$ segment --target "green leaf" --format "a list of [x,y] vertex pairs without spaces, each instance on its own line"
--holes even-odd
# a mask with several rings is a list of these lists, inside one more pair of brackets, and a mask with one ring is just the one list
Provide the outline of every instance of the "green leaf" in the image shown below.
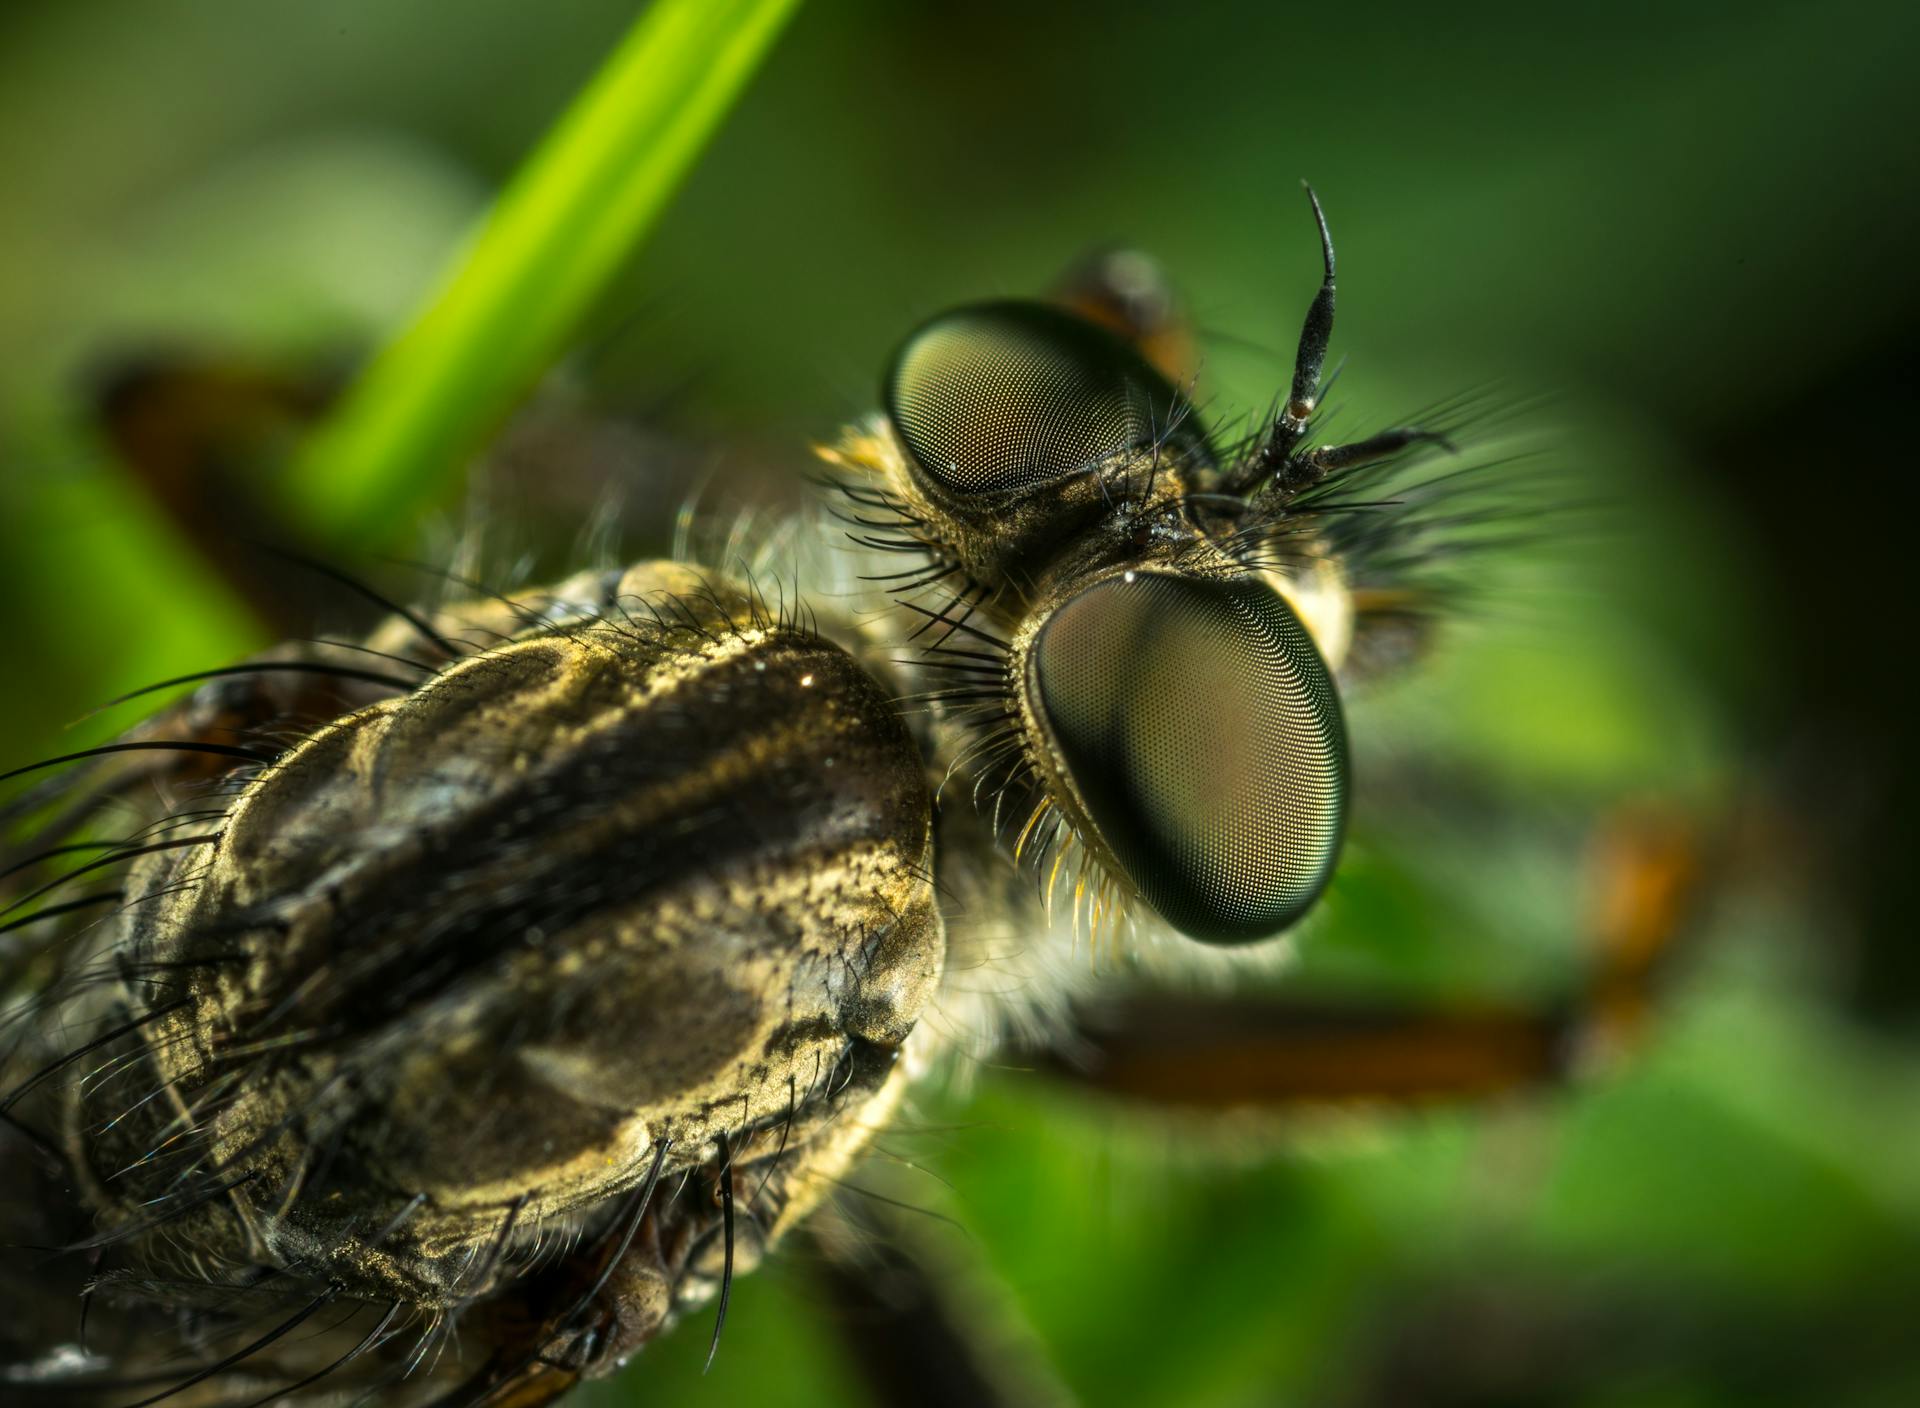
[[595,298],[651,229],[797,4],[797,0],[656,0],[509,184],[422,313],[372,361],[335,415],[316,432],[291,470],[293,506],[319,542],[378,543],[413,522],[421,508],[455,490],[468,456],[554,358]]

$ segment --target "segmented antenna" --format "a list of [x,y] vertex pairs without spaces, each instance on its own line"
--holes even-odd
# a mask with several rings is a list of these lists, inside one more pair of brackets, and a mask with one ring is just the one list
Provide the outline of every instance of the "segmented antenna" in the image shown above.
[[1316,404],[1320,373],[1329,344],[1333,322],[1335,291],[1335,253],[1329,230],[1320,204],[1310,184],[1303,181],[1320,234],[1324,264],[1323,282],[1305,318],[1298,347],[1290,396],[1282,419],[1294,423],[1288,428],[1297,430],[1311,416]]

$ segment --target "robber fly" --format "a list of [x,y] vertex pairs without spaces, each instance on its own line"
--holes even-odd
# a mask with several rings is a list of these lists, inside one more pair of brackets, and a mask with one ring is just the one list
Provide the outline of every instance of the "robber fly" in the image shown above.
[[[1333,239],[1313,199],[1324,270],[1278,410],[1234,445],[1216,439],[1187,394],[1184,344],[1136,280],[1095,278],[1056,302],[989,301],[941,314],[906,337],[884,372],[880,410],[823,450],[832,500],[853,541],[846,593],[774,594],[756,573],[666,560],[582,573],[553,587],[393,614],[355,645],[293,644],[204,678],[192,696],[105,748],[31,767],[9,814],[36,817],[33,852],[15,859],[0,978],[18,995],[0,1097],[6,1239],[0,1378],[8,1402],[117,1405],[317,1403],[539,1404],[613,1370],[679,1318],[716,1300],[822,1201],[916,1079],[951,1055],[1068,1022],[1074,998],[1103,979],[1091,953],[1260,951],[1310,913],[1337,866],[1350,808],[1349,746],[1338,680],[1381,634],[1405,627],[1410,593],[1343,503],[1404,453],[1446,453],[1445,427],[1401,428],[1338,445],[1313,436],[1336,295]],[[1494,1032],[1500,1080],[1555,1068],[1561,1029],[1545,1023]],[[1002,992],[950,982],[992,954]],[[1431,1026],[1421,1039],[1451,1051],[1488,1033]],[[104,838],[98,818],[132,811],[141,823]],[[1127,1053],[1115,1038],[1107,1077],[1124,1084]]]

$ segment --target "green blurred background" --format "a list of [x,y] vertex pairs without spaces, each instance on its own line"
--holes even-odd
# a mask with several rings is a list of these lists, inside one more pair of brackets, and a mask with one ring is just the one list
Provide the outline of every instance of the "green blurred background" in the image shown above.
[[[1468,624],[1418,679],[1355,705],[1356,747],[1384,783],[1293,985],[1452,997],[1564,987],[1583,910],[1574,837],[1591,817],[1652,797],[1711,816],[1729,861],[1648,1051],[1603,1083],[1483,1110],[1209,1129],[1104,1104],[1013,1067],[923,1096],[862,1178],[965,1228],[923,1219],[969,1296],[1059,1390],[1086,1404],[1920,1403],[1919,962],[1903,884],[1900,522],[1887,504],[1904,450],[1915,273],[1913,11],[1898,6],[1046,6],[808,5],[659,228],[597,310],[566,367],[489,463],[489,572],[563,563],[604,485],[620,494],[617,545],[655,552],[691,483],[798,474],[807,442],[869,406],[882,357],[913,321],[964,297],[1033,291],[1087,247],[1124,239],[1161,256],[1209,334],[1205,393],[1225,409],[1266,403],[1317,273],[1297,181],[1314,180],[1340,243],[1342,388],[1356,429],[1489,382],[1514,399],[1547,392],[1556,473],[1592,515],[1506,579],[1525,599]],[[62,727],[105,697],[254,649],[262,630],[109,457],[88,423],[86,389],[125,356],[169,349],[345,367],[416,307],[480,210],[633,17],[611,0],[431,5],[68,0],[0,12],[0,622],[8,642],[2,766],[98,736],[119,718]],[[859,1402],[846,1346],[799,1249],[737,1286],[726,1344],[702,1380],[703,1326],[655,1346],[601,1402]],[[402,529],[435,556],[472,520],[453,508]]]

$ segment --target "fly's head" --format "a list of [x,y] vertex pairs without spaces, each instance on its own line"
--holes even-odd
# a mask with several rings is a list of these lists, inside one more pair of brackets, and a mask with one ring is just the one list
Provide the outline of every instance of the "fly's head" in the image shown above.
[[[826,454],[848,472],[856,542],[923,554],[925,569],[899,574],[897,590],[922,617],[916,636],[932,702],[971,734],[963,764],[1005,773],[988,785],[997,837],[1050,888],[1061,855],[1075,845],[1099,867],[1098,899],[1142,900],[1178,933],[1208,944],[1237,944],[1275,936],[1297,921],[1325,889],[1339,854],[1349,806],[1349,748],[1335,675],[1353,623],[1336,546],[1319,532],[1320,513],[1341,481],[1437,434],[1399,429],[1353,445],[1306,447],[1333,317],[1333,246],[1315,199],[1326,273],[1303,328],[1293,382],[1275,417],[1238,447],[1220,447],[1173,369],[1154,364],[1156,341],[1105,308],[997,300],[960,308],[929,320],[902,343],[883,377],[881,414]],[[943,592],[935,610],[911,599],[923,587]]]

